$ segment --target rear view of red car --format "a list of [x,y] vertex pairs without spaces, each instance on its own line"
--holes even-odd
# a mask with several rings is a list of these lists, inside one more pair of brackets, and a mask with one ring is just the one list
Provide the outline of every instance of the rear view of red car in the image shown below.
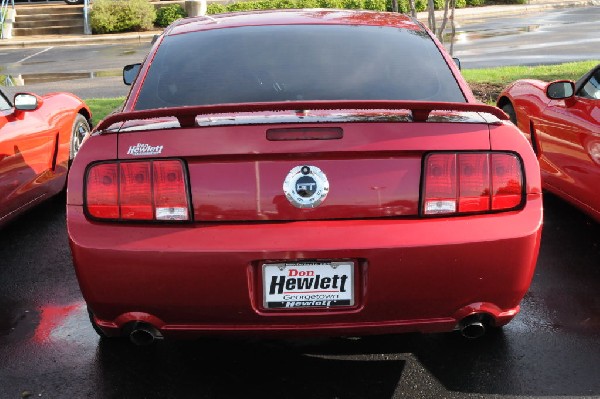
[[67,220],[76,273],[96,331],[107,337],[128,335],[138,344],[158,338],[232,334],[253,335],[359,335],[415,331],[438,332],[460,329],[468,336],[480,336],[486,328],[505,325],[518,313],[519,303],[529,287],[537,258],[542,219],[539,166],[527,141],[499,109],[477,103],[451,59],[422,24],[401,14],[324,10],[304,10],[229,14],[180,20],[165,30],[141,66],[122,111],[103,120],[75,159],[69,180]]

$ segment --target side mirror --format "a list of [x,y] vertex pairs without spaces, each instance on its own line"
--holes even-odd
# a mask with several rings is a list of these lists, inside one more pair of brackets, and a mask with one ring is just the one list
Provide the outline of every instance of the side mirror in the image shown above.
[[454,57],[453,60],[457,66],[459,70],[463,69],[461,67],[461,63],[459,58]]
[[570,81],[556,81],[551,83],[547,86],[546,93],[547,97],[551,99],[557,100],[571,98],[574,94],[575,90],[575,86],[574,82]]
[[135,80],[141,68],[141,63],[138,63],[134,64],[128,65],[123,68],[123,80],[124,84],[129,85],[131,85]]
[[13,101],[15,109],[21,111],[31,111],[36,110],[40,106],[43,101],[42,98],[36,95],[28,93],[17,93],[14,97],[14,101]]

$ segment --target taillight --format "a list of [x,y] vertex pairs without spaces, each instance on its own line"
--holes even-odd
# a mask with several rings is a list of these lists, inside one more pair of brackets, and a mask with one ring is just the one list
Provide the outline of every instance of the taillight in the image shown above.
[[86,179],[85,192],[85,206],[89,215],[95,218],[104,219],[140,221],[182,221],[189,220],[189,198],[186,181],[186,174],[183,163],[178,160],[155,160],[151,161],[117,162],[96,164],[89,168]]
[[87,174],[86,195],[86,204],[89,214],[94,217],[98,218],[115,219],[119,218],[119,205],[118,201],[119,187],[119,171],[118,164],[114,163],[108,164],[109,163],[96,165],[89,170]]
[[426,215],[443,215],[473,213],[514,209],[520,206],[523,200],[523,175],[522,164],[517,156],[509,153],[478,152],[476,153],[433,153],[426,156],[424,166],[424,179],[422,199],[422,212]]
[[124,162],[120,164],[120,182],[119,186],[120,192],[120,215],[121,219],[132,220],[152,220],[154,216],[152,192],[151,162]]
[[154,198],[155,215],[157,220],[189,220],[188,210],[189,208],[188,201],[188,197],[186,188],[184,170],[180,161],[162,161],[160,162],[154,162],[153,167],[154,188],[153,192]]

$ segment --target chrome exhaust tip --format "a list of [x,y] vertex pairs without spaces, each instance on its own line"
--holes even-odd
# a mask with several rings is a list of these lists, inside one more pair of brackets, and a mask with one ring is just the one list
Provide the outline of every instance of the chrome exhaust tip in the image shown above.
[[460,331],[463,336],[469,339],[474,339],[479,338],[485,335],[486,329],[485,325],[481,322],[473,322],[466,324],[460,328]]
[[146,346],[151,345],[154,341],[158,339],[162,339],[162,336],[158,330],[152,326],[146,323],[138,322],[133,327],[129,334],[129,338],[132,343],[138,346]]
[[462,336],[469,339],[476,339],[484,336],[487,330],[486,315],[474,314],[462,320],[458,328]]

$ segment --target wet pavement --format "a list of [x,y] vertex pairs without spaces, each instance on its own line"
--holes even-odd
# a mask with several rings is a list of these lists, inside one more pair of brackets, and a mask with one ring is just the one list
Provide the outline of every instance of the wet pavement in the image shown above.
[[25,214],[0,232],[0,398],[42,397],[51,398],[210,398],[268,397],[305,398],[444,398],[515,397],[600,397],[600,226],[573,208],[551,195],[545,195],[545,223],[540,257],[531,289],[522,303],[522,311],[509,325],[478,340],[467,340],[455,334],[409,334],[372,337],[300,340],[207,339],[178,342],[163,341],[149,347],[137,347],[124,340],[102,341],[96,336],[89,323],[72,267],[67,241],[63,195]]
[[[0,67],[0,75],[5,77],[0,85],[13,87],[7,87],[9,93],[15,93],[19,91],[30,91],[40,94],[44,94],[57,91],[65,91],[74,93],[83,99],[94,98],[107,98],[125,96],[130,88],[122,82],[122,69],[124,65],[140,62],[144,59],[150,48],[150,42],[143,44],[106,44],[75,47],[70,46],[62,47],[56,47],[17,49],[0,49],[0,56],[2,60]],[[8,76],[9,82],[5,81]]]
[[[600,6],[592,7],[574,8],[546,11],[542,13],[536,13],[506,17],[491,17],[479,19],[475,18],[463,21],[457,29],[454,47],[454,56],[460,58],[462,67],[466,69],[492,67],[511,65],[529,65],[552,64],[593,59],[600,60],[600,35],[598,35],[598,22],[600,18]],[[447,49],[451,46],[446,44]]]
[[[519,15],[503,16],[475,13],[459,22],[456,42],[453,47],[454,55],[461,59],[461,64],[464,69],[510,65],[552,64],[580,60],[600,59],[600,37],[598,33],[598,22],[600,18],[600,6],[553,9]],[[41,94],[57,91],[73,92],[84,99],[125,96],[130,88],[122,83],[121,72],[123,66],[142,61],[150,48],[150,39],[143,43],[123,43],[116,39],[113,43],[73,46],[63,46],[51,45],[39,48],[12,49],[0,47],[0,77],[10,76],[15,87],[8,87],[10,94],[19,91],[30,91]],[[5,79],[0,79],[0,85],[5,84]],[[449,41],[445,46],[450,49]]]
[[[545,196],[545,223],[540,257],[532,286],[522,304],[522,311],[506,328],[471,342],[453,334],[413,334],[372,337],[301,340],[206,339],[186,342],[160,342],[151,347],[136,347],[125,341],[101,341],[92,330],[72,266],[65,227],[64,195],[34,209],[0,231],[0,398],[212,398],[216,397],[355,398],[393,398],[566,397],[600,397],[600,225],[551,195]],[[28,89],[40,93],[61,90],[77,92],[84,98],[124,95],[127,91],[120,78],[120,66],[142,60],[150,45],[117,44],[74,48],[30,49],[17,51],[0,49],[4,70],[22,76]],[[565,41],[560,31],[582,32],[590,37],[581,48],[567,42],[573,53],[567,57],[589,56],[600,60],[596,24],[600,16],[575,9],[544,13],[564,18],[498,18],[493,25],[472,20],[467,30],[468,43],[456,47],[465,67],[483,66],[495,54],[495,64],[502,64],[514,51],[512,63],[534,62],[539,41],[548,43],[540,50],[553,60],[554,43]],[[551,40],[539,33],[554,32]],[[528,41],[535,34],[537,42]],[[501,44],[502,37],[510,44]]]

